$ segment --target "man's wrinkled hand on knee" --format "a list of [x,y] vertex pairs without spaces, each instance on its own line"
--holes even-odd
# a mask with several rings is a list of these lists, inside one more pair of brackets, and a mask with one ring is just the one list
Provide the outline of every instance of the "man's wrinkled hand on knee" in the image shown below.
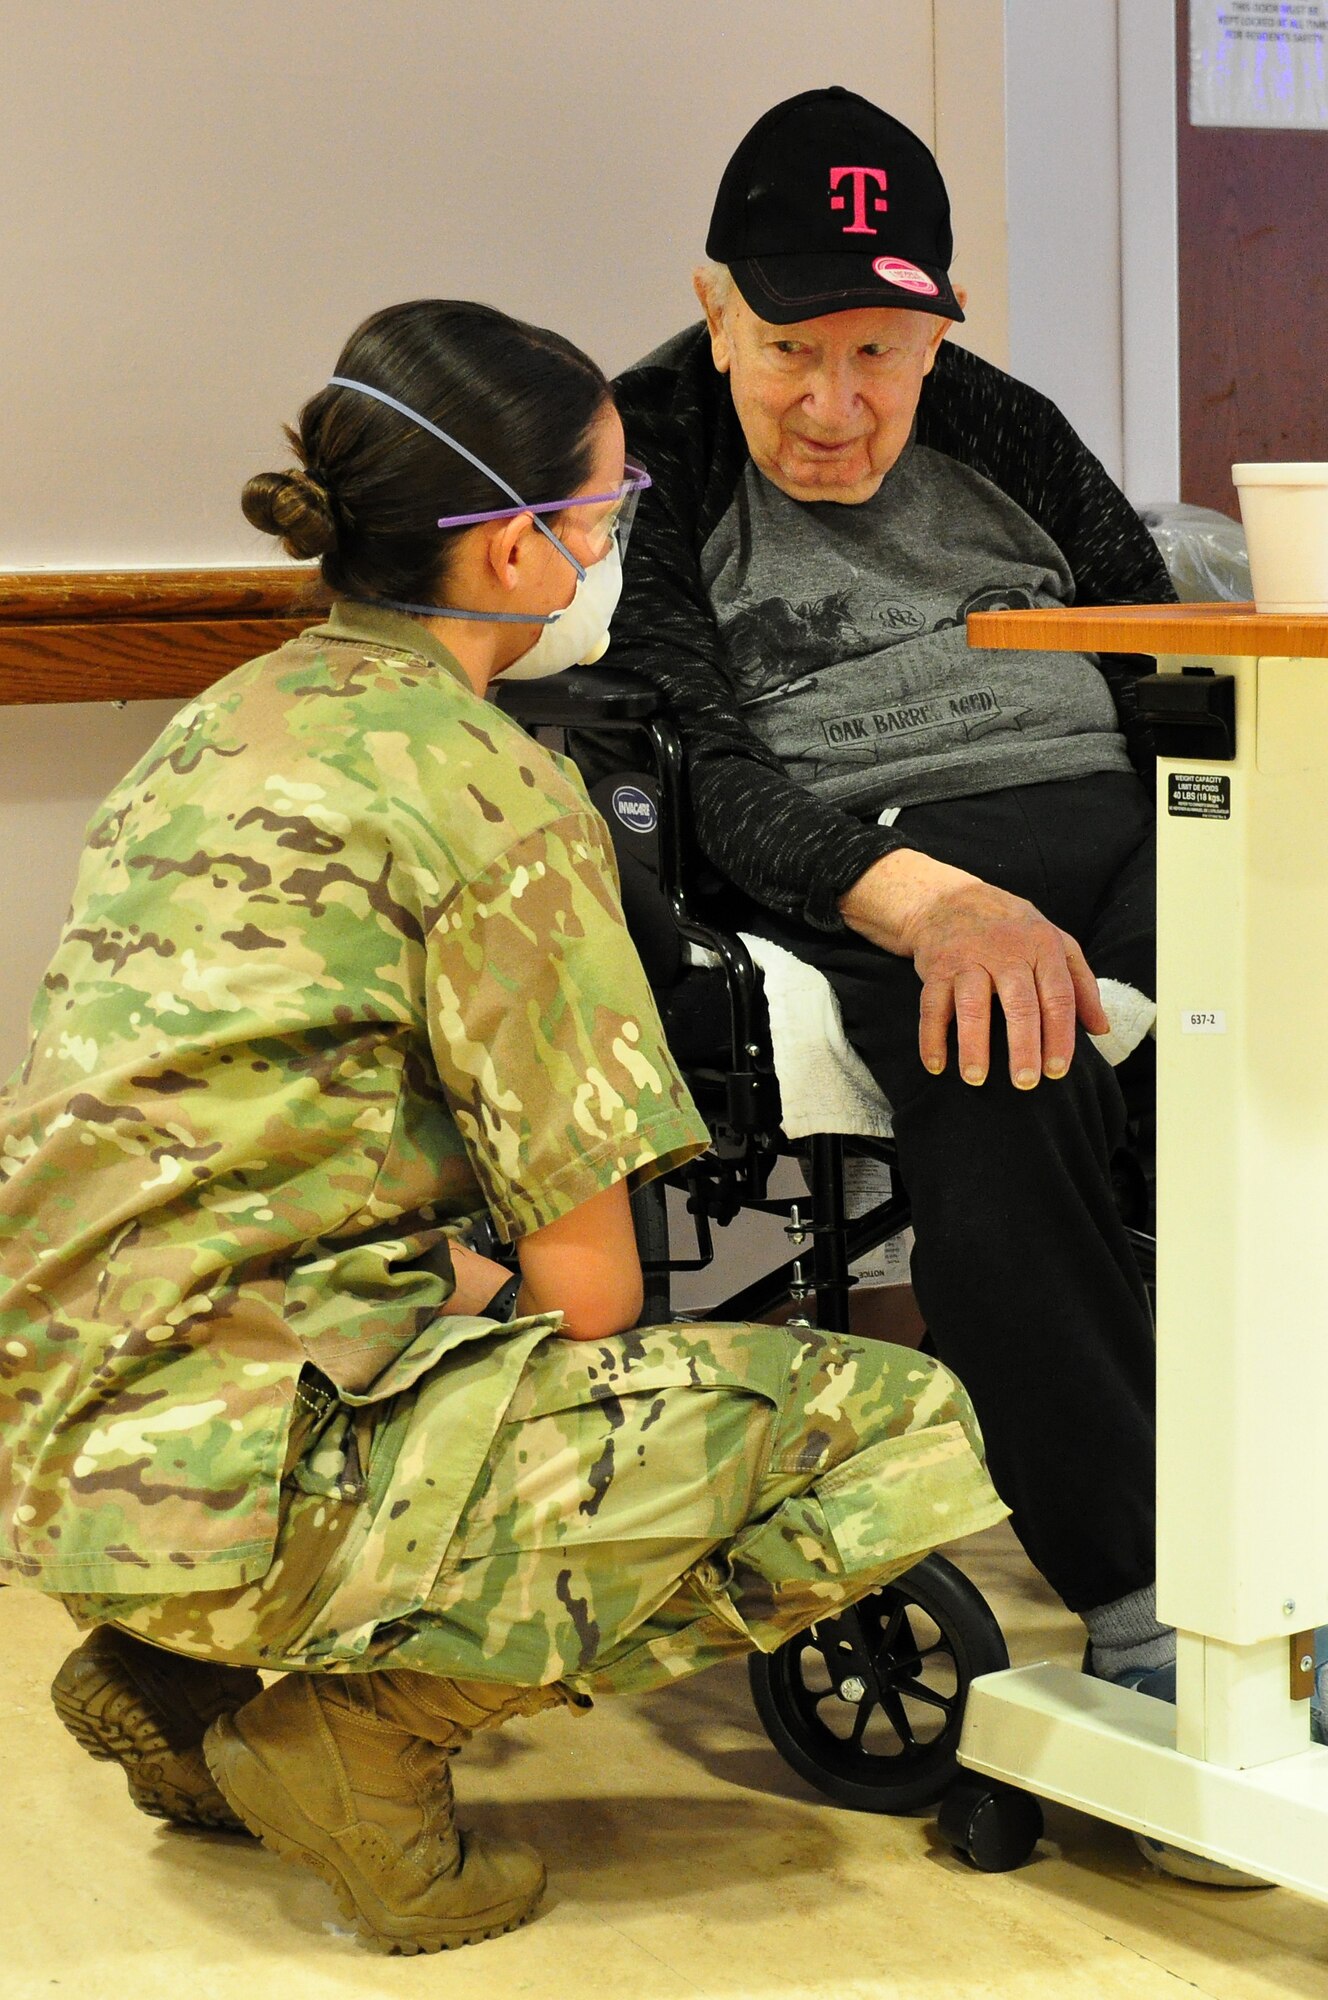
[[985,1082],[989,1071],[992,1000],[999,1000],[1005,1020],[1011,1081],[1022,1090],[1065,1076],[1073,1058],[1078,1021],[1093,1035],[1109,1029],[1094,977],[1077,942],[1025,900],[911,849],[899,849],[879,859],[841,898],[839,909],[851,928],[888,951],[912,958],[922,984],[918,1048],[923,1065],[936,1076],[946,1069],[951,1023],[956,1030],[960,1074],[974,1086]]

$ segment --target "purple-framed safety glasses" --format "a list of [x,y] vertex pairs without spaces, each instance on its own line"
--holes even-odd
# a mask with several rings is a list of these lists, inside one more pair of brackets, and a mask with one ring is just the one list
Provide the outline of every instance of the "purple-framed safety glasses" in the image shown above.
[[603,493],[577,496],[532,505],[522,504],[499,510],[491,510],[440,518],[436,524],[440,529],[472,525],[484,521],[514,518],[525,512],[535,516],[612,503],[609,512],[585,531],[592,547],[602,554],[616,535],[620,559],[624,555],[640,493],[653,483],[642,465],[626,460],[624,464],[624,479],[616,489]]
[[[356,379],[333,375],[329,385],[353,390],[393,410],[451,448],[490,480],[516,504],[508,508],[442,518],[436,523],[440,528],[468,525],[491,519],[505,519],[529,512],[537,528],[555,546],[575,571],[579,581],[584,581],[587,570],[540,515],[576,507],[616,502],[607,515],[590,530],[593,546],[598,545],[595,560],[606,553],[616,534],[620,560],[625,547],[640,492],[652,482],[642,466],[625,463],[626,478],[613,492],[528,505],[505,478],[449,433],[387,392]],[[491,614],[497,622],[531,622],[504,614]],[[453,610],[447,615],[478,618],[481,614]]]

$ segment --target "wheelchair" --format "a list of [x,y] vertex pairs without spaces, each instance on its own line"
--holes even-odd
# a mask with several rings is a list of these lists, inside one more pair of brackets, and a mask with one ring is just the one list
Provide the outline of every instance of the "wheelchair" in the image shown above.
[[[497,689],[499,705],[533,734],[562,746],[595,745],[590,791],[615,841],[627,921],[656,997],[670,1045],[712,1135],[709,1151],[632,1197],[645,1284],[644,1324],[671,1319],[670,1276],[706,1269],[714,1259],[714,1232],[746,1209],[781,1217],[792,1255],[706,1310],[705,1318],[758,1320],[792,1301],[792,1323],[848,1332],[852,1263],[899,1235],[910,1223],[910,1207],[892,1142],[825,1133],[795,1144],[784,1135],[758,970],[740,936],[713,921],[699,892],[707,871],[693,843],[682,742],[660,695],[633,675],[597,667]],[[979,1591],[949,1559],[933,1553],[890,1585],[748,1664],[753,1699],[768,1736],[790,1767],[836,1805],[892,1815],[916,1812],[945,1800],[960,1772],[956,1756],[968,1687],[975,1677],[1010,1665],[1001,1627]],[[964,1779],[962,1828],[952,1812],[941,1829],[980,1868],[1005,1869],[1026,1859],[1040,1832],[1028,1821],[1026,1796]],[[1152,1273],[1146,1177],[1132,1155],[1121,1160],[1117,1195],[1146,1280]],[[845,1158],[870,1158],[890,1168],[890,1195],[851,1219],[845,1211]],[[695,1242],[681,1256],[670,1243],[666,1186],[679,1188]],[[772,1196],[769,1183],[779,1160],[796,1155],[807,1179],[807,1194]]]

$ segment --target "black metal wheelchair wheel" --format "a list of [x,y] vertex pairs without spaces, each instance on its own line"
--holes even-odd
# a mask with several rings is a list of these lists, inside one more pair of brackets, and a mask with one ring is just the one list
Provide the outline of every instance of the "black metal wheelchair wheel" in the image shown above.
[[749,1674],[755,1706],[771,1741],[789,1765],[835,1804],[861,1811],[903,1815],[932,1805],[944,1795],[958,1773],[956,1755],[969,1683],[976,1677],[1010,1665],[1000,1627],[981,1593],[953,1563],[931,1554],[894,1582],[794,1637],[772,1654],[750,1655]]

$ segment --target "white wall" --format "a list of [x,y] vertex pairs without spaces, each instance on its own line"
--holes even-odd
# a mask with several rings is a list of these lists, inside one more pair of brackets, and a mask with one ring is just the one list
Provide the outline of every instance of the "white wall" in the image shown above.
[[974,293],[970,342],[999,360],[1006,340],[1000,0],[844,0],[818,11],[810,50],[806,0],[625,0],[603,9],[581,0],[517,0],[497,11],[436,0],[230,0],[222,7],[182,0],[8,0],[4,152],[9,197],[0,208],[0,265],[6,278],[0,361],[8,393],[0,481],[0,568],[156,565],[264,561],[272,550],[240,517],[235,497],[246,475],[281,454],[280,425],[327,376],[345,335],[372,308],[417,295],[480,296],[569,332],[614,371],[696,313],[689,283],[723,162],[750,121],[783,94],[840,79],[886,105],[937,146],[955,198],[958,276]]
[[1010,368],[1055,400],[1134,501],[1175,499],[1179,492],[1174,23],[1173,0],[1006,0],[1006,191],[1008,222]]
[[64,919],[86,824],[95,805],[147,747],[172,713],[173,702],[144,702],[117,709],[108,704],[62,707],[0,707],[0,1084],[25,1052],[28,1010]]
[[953,279],[968,292],[965,322],[949,336],[1001,367],[1009,367],[1009,286],[1007,239],[1005,0],[935,0],[934,39],[935,150],[950,194],[955,243]]
[[1116,0],[1008,0],[1006,15],[1007,187],[1009,218],[1011,371],[1053,397],[1117,480],[1123,463]]
[[1174,0],[1118,0],[1119,133],[1122,317],[1123,488],[1137,502],[1180,499],[1179,292],[1177,110]]
[[846,78],[932,135],[932,0],[845,0],[819,11],[812,54],[803,0],[716,7],[711,0],[518,0],[493,8],[435,0],[226,0],[8,0],[5,163],[27,199],[8,208],[3,349],[10,445],[0,472],[6,567],[264,561],[271,547],[241,520],[235,498],[245,477],[280,454],[280,425],[328,375],[344,337],[370,309],[416,295],[478,296],[564,330],[616,370],[695,315],[687,277],[702,245],[717,176],[736,139],[761,110],[796,89]]
[[[270,561],[272,547],[243,523],[236,500],[245,476],[283,460],[280,426],[328,375],[340,344],[362,315],[394,299],[422,295],[478,296],[565,330],[614,370],[694,316],[688,272],[701,251],[716,181],[733,145],[762,109],[801,89],[841,80],[888,107],[938,147],[955,203],[958,276],[974,294],[966,341],[1000,361],[1005,355],[1004,178],[1001,168],[1001,0],[840,0],[809,15],[807,0],[674,0],[516,0],[489,10],[450,0],[96,0],[7,0],[3,168],[13,196],[0,203],[0,377],[7,385],[0,462],[0,570]],[[87,816],[162,725],[164,706],[0,709],[0,1077],[21,1054],[29,999],[57,937]]]

